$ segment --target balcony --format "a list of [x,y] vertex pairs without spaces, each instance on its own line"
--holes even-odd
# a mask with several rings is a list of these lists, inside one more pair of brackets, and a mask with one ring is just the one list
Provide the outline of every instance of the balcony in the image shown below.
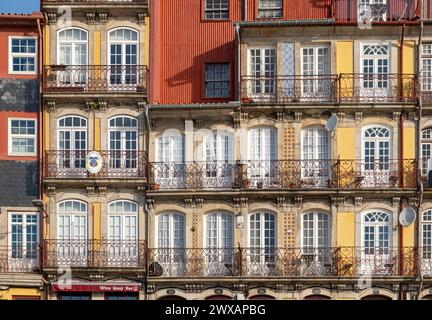
[[282,104],[289,103],[333,103],[338,102],[335,95],[338,78],[336,75],[321,76],[296,76],[298,75],[288,76],[279,75],[274,77],[260,76],[262,77],[250,76],[242,76],[242,85],[241,90],[242,98],[242,102],[247,104],[260,103]]
[[221,189],[285,189],[302,190],[325,189],[358,189],[416,188],[416,174],[417,166],[415,160],[394,160],[386,159],[382,161],[346,160],[283,160],[220,162],[149,163],[150,171],[150,189],[155,191],[162,190],[200,189],[204,190]]
[[384,0],[382,4],[377,1],[369,1],[371,4],[361,4],[367,1],[353,0],[333,0],[333,14],[335,15],[337,22],[361,22],[366,20],[366,22],[371,21],[375,23],[390,22],[395,22],[401,20],[415,20],[418,15],[418,0],[411,1],[401,0]]
[[14,246],[8,247],[0,247],[0,273],[28,273],[37,272],[40,268],[40,250],[39,246],[29,249],[25,249],[20,247]]
[[127,268],[146,269],[145,261],[146,247],[145,241],[107,240],[55,240],[51,239],[44,241],[43,260],[43,265],[44,269],[66,268]]
[[371,104],[380,103],[415,103],[417,100],[417,76],[408,74],[341,74],[338,76],[334,75],[326,76],[286,76],[264,77],[242,76],[242,104],[287,104],[292,103],[299,104],[303,103],[308,104],[312,103],[316,104],[367,103]]
[[149,249],[149,277],[189,277],[193,278],[202,277],[249,277],[267,278],[306,277],[347,277],[372,276],[376,277],[413,276],[417,275],[417,254],[414,248],[373,248],[349,247],[325,248],[230,248],[180,249],[169,248],[159,249]]
[[102,163],[102,168],[99,173],[95,174],[89,173],[86,168],[86,157],[90,150],[72,150],[68,151],[62,150],[55,150],[51,151],[45,151],[44,172],[44,178],[53,179],[126,179],[146,179],[147,156],[145,152],[139,151],[104,150],[97,152],[101,155]]
[[82,93],[110,93],[114,94],[123,93],[136,93],[144,95],[148,94],[149,74],[147,66],[141,65],[85,65],[81,66],[77,65],[72,66],[58,65],[44,66],[44,78],[43,87],[45,93],[73,93],[77,94]]

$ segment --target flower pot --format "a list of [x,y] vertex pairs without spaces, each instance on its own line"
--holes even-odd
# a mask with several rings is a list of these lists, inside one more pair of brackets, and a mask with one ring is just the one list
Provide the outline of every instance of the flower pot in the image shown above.
[[150,190],[156,191],[160,189],[160,184],[156,183],[152,183],[151,185],[150,183]]

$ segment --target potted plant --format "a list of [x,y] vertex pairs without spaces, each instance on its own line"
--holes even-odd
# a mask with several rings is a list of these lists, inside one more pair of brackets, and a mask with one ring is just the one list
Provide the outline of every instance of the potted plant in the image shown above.
[[160,189],[160,184],[158,183],[151,183],[150,186],[150,190],[157,191]]

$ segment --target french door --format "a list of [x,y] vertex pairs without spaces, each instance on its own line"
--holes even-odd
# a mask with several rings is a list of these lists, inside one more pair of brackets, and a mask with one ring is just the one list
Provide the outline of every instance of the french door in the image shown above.
[[204,254],[206,259],[206,274],[213,275],[232,275],[237,272],[238,265],[235,264],[239,261],[233,261],[234,246],[233,241],[233,216],[228,213],[220,213],[211,213],[206,215],[205,220],[205,243],[206,245]]
[[109,255],[108,264],[112,266],[137,266],[138,260],[138,245],[137,241],[138,237],[138,218],[136,214],[126,214],[122,215],[118,214],[109,214],[108,219],[108,224],[109,230],[108,234],[109,240]]
[[204,142],[205,173],[204,182],[204,187],[215,188],[232,187],[234,180],[235,167],[233,153],[233,137],[229,134],[216,133],[216,134],[205,137]]
[[253,274],[258,274],[263,276],[267,275],[271,275],[276,272],[277,264],[276,266],[277,261],[276,218],[274,214],[261,212],[263,213],[254,213],[249,216],[249,249],[247,254],[248,260],[248,273]]
[[432,275],[432,210],[427,210],[422,213],[421,236],[421,258],[422,264],[421,262],[422,273],[426,275]]
[[79,266],[83,267],[87,265],[88,244],[87,243],[87,214],[59,214],[57,218],[57,234],[58,238],[57,253],[58,264],[62,266]]
[[138,63],[138,34],[136,31],[128,29],[117,29],[109,33],[109,37],[110,41],[109,48],[110,74],[109,78],[110,80],[110,85],[114,87],[118,86],[126,87],[130,86],[132,90],[138,82],[138,71],[137,67]]
[[331,72],[330,71],[330,56],[328,47],[308,47],[302,49],[302,72],[303,80],[301,81],[302,85],[302,97],[309,99],[325,100],[331,98],[332,91],[331,84],[331,79],[327,78]]
[[251,79],[248,90],[252,97],[262,98],[265,97],[274,97],[276,93],[276,49],[272,48],[257,48],[255,49],[250,49],[249,54],[249,67]]
[[187,170],[187,165],[184,161],[185,154],[184,145],[184,136],[180,134],[166,134],[158,138],[158,159],[159,163],[157,164],[156,173],[157,181],[161,184],[161,188],[184,188],[186,184]]
[[361,88],[360,97],[364,100],[375,100],[380,97],[387,98],[391,93],[391,87],[389,81],[390,60],[389,45],[362,45],[362,55],[361,66],[363,74],[361,81]]
[[250,183],[252,187],[267,187],[278,183],[277,175],[276,152],[276,133],[274,129],[270,128],[255,128],[250,130],[249,135],[249,151],[248,174],[251,180]]

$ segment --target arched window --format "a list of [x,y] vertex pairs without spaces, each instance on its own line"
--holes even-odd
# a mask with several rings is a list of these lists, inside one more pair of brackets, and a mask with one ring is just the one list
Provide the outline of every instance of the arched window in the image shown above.
[[85,161],[87,145],[87,121],[84,117],[70,115],[63,117],[58,120],[57,135],[57,142],[59,153],[59,170],[63,171],[64,170],[69,172],[69,174],[84,174],[83,170],[85,167]]
[[432,271],[432,263],[431,265],[432,257],[432,210],[427,210],[422,213],[421,219],[422,225],[421,230],[421,234],[422,240],[421,238],[422,254],[422,268],[424,273],[430,274]]
[[124,200],[120,200],[109,203],[108,208],[108,238],[112,240],[124,242],[130,242],[135,243],[138,237],[138,207],[136,203],[130,201]]
[[185,185],[186,174],[185,155],[185,146],[184,137],[181,133],[174,130],[168,130],[158,137],[157,144],[157,157],[159,162],[157,165],[156,171],[161,188],[183,188]]
[[205,177],[205,187],[227,187],[232,186],[234,177],[234,159],[233,134],[226,132],[217,132],[210,135],[205,135],[204,140]]
[[58,75],[58,79],[62,84],[75,85],[85,85],[87,72],[86,67],[79,67],[88,65],[88,33],[84,30],[76,28],[66,28],[68,29],[63,29],[58,32],[58,57],[57,55],[58,64],[67,66],[65,71],[60,71]]
[[373,210],[363,214],[363,241],[364,253],[367,259],[373,259],[379,256],[382,258],[389,255],[392,242],[392,219],[390,213],[379,210]]
[[275,161],[277,158],[277,152],[276,131],[272,128],[260,127],[250,129],[249,134],[249,159],[248,169],[251,181],[250,182],[253,187],[259,186],[261,185],[266,187],[272,184],[273,181],[276,176],[276,169],[277,167]]
[[129,169],[126,171],[122,170],[121,172],[125,174],[128,173],[133,173],[137,169],[138,161],[138,122],[135,118],[127,116],[118,116],[109,119],[108,131],[109,137],[109,148],[111,156],[110,161],[110,169]]
[[85,202],[77,200],[68,200],[59,203],[57,213],[57,237],[59,240],[63,240],[67,241],[72,240],[86,240],[88,235],[87,234],[87,211],[88,213],[87,205]]
[[391,141],[392,135],[390,129],[385,127],[376,125],[377,126],[369,126],[363,129],[363,143],[362,150],[364,162],[363,168],[365,176],[365,184],[373,186],[387,186],[391,184],[390,177],[393,170],[394,172],[396,168],[392,168],[392,145]]
[[310,212],[303,214],[302,218],[302,247],[307,250],[308,248],[312,249],[317,248],[328,248],[330,245],[330,219],[328,213],[318,212]]
[[380,91],[385,94],[387,94],[388,84],[388,75],[390,68],[390,53],[388,45],[363,44],[362,47],[361,67],[363,75],[363,79],[361,79],[362,87],[365,93],[364,97],[368,97],[367,91],[370,95],[379,93]]
[[277,242],[276,225],[276,218],[275,214],[267,212],[257,212],[249,215],[249,239],[250,255],[249,260],[251,272],[255,272],[261,273],[271,266],[271,264],[275,263]]
[[421,138],[421,151],[422,167],[421,167],[423,176],[424,175],[428,175],[428,162],[430,158],[431,160],[432,154],[431,152],[432,148],[432,128],[427,128],[423,130],[422,129]]
[[110,74],[110,83],[113,85],[137,84],[137,69],[136,67],[139,63],[138,40],[139,42],[138,32],[134,30],[126,28],[119,28],[110,31],[108,35],[109,43],[109,59],[111,67]]

